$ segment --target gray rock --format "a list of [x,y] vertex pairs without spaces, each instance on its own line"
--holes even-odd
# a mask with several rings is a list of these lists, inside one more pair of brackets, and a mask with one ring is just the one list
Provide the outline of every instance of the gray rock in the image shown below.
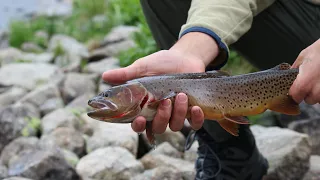
[[199,145],[197,141],[195,141],[190,148],[190,149],[185,151],[184,154],[183,158],[186,160],[190,161],[191,162],[195,162],[198,156],[197,152]]
[[21,45],[21,49],[26,52],[30,52],[35,53],[43,52],[45,50],[38,45],[32,42],[26,42]]
[[76,168],[76,166],[78,163],[80,159],[79,158],[74,152],[64,149],[61,149],[61,153],[63,154],[64,158],[71,167]]
[[88,100],[94,96],[94,94],[90,94],[86,93],[87,94],[84,94],[80,96],[79,96],[69,103],[66,107],[66,108],[75,110],[79,111],[80,115],[85,112],[89,110],[92,107],[88,106]]
[[310,168],[309,170],[305,175],[303,179],[304,180],[316,180],[320,179],[320,156],[311,156],[310,159]]
[[149,154],[140,159],[146,169],[152,169],[156,167],[163,166],[167,166],[171,167],[172,166],[177,169],[178,172],[180,172],[183,178],[183,179],[190,180],[195,178],[195,172],[194,163],[180,159],[171,157],[165,155],[159,154],[153,155]]
[[47,150],[35,149],[33,150],[29,150],[21,152],[17,158],[10,160],[9,165],[8,172],[9,176],[21,176],[29,178],[36,180],[50,180],[54,179],[75,180],[80,180],[74,169],[68,164],[61,153],[61,152],[53,150]]
[[137,46],[135,42],[133,40],[129,39],[130,40],[126,40],[115,43],[113,43],[103,48],[95,50],[96,51],[104,51],[106,55],[112,56],[116,56],[121,52],[128,50],[131,48],[135,47]]
[[171,144],[167,142],[164,142],[162,143],[158,146],[155,148],[156,149],[151,151],[148,153],[153,155],[157,154],[161,154],[166,155],[170,157],[179,158],[181,158],[182,154],[183,153],[181,153],[173,147],[172,146]]
[[49,63],[53,61],[54,55],[54,54],[49,52],[45,52],[43,53],[38,54],[30,53],[25,53],[21,54],[21,55],[18,60],[21,61],[25,62],[40,63]]
[[0,160],[2,164],[8,166],[10,159],[15,158],[20,152],[31,149],[36,149],[39,139],[35,137],[20,137],[10,142],[3,150],[1,154]]
[[60,82],[63,77],[63,73],[56,66],[48,64],[38,63],[20,63],[18,64],[10,64],[3,66],[0,70],[0,84],[5,85],[14,85],[22,87],[31,90],[35,88],[40,85],[45,84],[49,82],[53,83],[57,83]]
[[11,177],[3,179],[4,180],[32,180],[32,179],[20,177]]
[[61,127],[54,130],[54,131],[49,134],[43,135],[40,140],[39,145],[41,147],[44,149],[49,149],[57,147],[63,148],[73,152],[80,156],[84,155],[85,151],[85,142],[83,136],[82,138],[82,134],[71,128],[63,127]]
[[302,133],[308,134],[311,140],[312,148],[312,154],[315,154],[320,155],[320,140],[319,142],[320,134],[320,117],[315,118],[303,120],[295,121],[289,124],[288,128],[296,131]]
[[14,103],[24,96],[27,92],[27,90],[23,88],[13,86],[6,91],[0,94],[0,106],[5,106],[10,105]]
[[144,173],[133,177],[129,180],[183,180],[181,173],[175,168],[171,166],[159,166],[161,167],[156,167],[156,168],[144,171]]
[[[83,157],[78,164],[76,168],[78,174],[82,176],[82,178],[91,178],[97,180],[102,180],[106,179],[111,180],[119,180],[117,179],[127,180],[143,171],[143,167],[141,163],[135,159],[135,157],[127,150],[123,148],[119,147],[108,147],[104,148],[98,149]],[[91,168],[95,166],[97,168]]]
[[264,179],[301,179],[307,171],[309,167],[309,160],[311,152],[311,145],[309,137],[305,134],[298,133],[294,131],[287,129],[283,129],[276,127],[267,128],[257,125],[253,125],[251,129],[256,139],[258,149],[267,159],[269,163],[268,175]]
[[98,90],[99,88],[98,92],[102,92],[106,90],[111,88],[112,86],[106,83],[101,82],[99,85]]
[[8,172],[6,171],[8,171],[6,167],[1,165],[0,163],[0,179],[3,179],[7,177],[8,176]]
[[76,98],[77,97],[84,94],[95,94],[96,88],[97,88],[96,81],[97,76],[84,74],[72,73],[68,73],[70,74],[67,74],[66,78],[63,84],[62,94],[65,102],[69,102]]
[[62,68],[63,72],[80,72],[81,68],[81,57],[79,55],[71,54],[65,54],[58,56],[55,60],[55,64],[60,67]]
[[1,153],[2,149],[14,139],[23,135],[26,136],[30,136],[35,135],[38,131],[39,130],[37,124],[35,124],[39,122],[35,122],[38,117],[39,119],[39,112],[32,106],[28,104],[17,104],[5,107],[4,107],[0,109],[0,128],[1,126],[0,133],[0,151]]
[[118,59],[113,57],[108,57],[110,58],[106,58],[100,61],[90,63],[85,67],[84,71],[90,73],[95,73],[99,75],[103,74],[106,71],[113,70],[111,69],[116,69],[120,68],[119,61]]
[[110,146],[119,146],[128,149],[134,156],[135,154],[136,156],[138,147],[137,148],[138,142],[138,134],[133,131],[130,124],[121,124],[102,122],[95,120],[94,119],[95,122],[100,125],[94,127],[94,132],[92,136],[87,140],[87,152],[90,152],[96,149],[105,147]]
[[64,53],[65,54],[76,55],[85,58],[87,58],[89,55],[88,49],[82,44],[75,39],[71,37],[65,35],[57,34],[59,35],[54,35],[50,40],[48,47],[51,52],[53,52],[57,50],[57,48],[61,49]]
[[30,103],[37,107],[37,108],[41,109],[42,114],[46,114],[56,109],[63,107],[63,100],[62,100],[60,92],[56,84],[47,84],[45,85],[40,86],[23,97],[20,101],[22,103]]
[[167,127],[166,131],[162,134],[157,134],[155,135],[156,141],[157,146],[163,142],[168,142],[179,151],[182,152],[184,151],[185,139],[184,135],[180,132],[175,132],[171,131],[169,127]]
[[125,26],[121,25],[121,26],[114,27],[106,37],[105,35],[104,41],[109,43],[121,41],[130,39],[133,34],[139,31],[139,28],[134,26]]
[[51,132],[59,127],[67,127],[75,129],[79,129],[80,127],[80,123],[77,117],[71,110],[65,109],[58,109],[44,116],[41,121],[41,126],[42,132],[43,134],[47,134]]
[[9,48],[1,49],[0,52],[0,63],[1,65],[10,64],[15,62],[21,57],[22,53],[21,51],[15,48],[11,47]]

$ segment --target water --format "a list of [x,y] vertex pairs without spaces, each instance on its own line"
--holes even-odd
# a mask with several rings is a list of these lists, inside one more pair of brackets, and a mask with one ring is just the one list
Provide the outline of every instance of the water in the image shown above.
[[6,29],[7,28],[10,21],[10,20],[15,19],[19,19],[24,18],[29,15],[30,15],[36,11],[38,0],[0,0],[0,30]]

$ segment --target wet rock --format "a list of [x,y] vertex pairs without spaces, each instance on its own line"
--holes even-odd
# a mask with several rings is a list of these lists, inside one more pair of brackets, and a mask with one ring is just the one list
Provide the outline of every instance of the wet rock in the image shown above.
[[30,42],[26,42],[21,45],[21,49],[25,52],[39,53],[44,51],[45,50],[38,45],[34,43]]
[[8,176],[8,172],[6,171],[8,171],[6,167],[1,165],[0,163],[0,179],[3,179],[7,177]]
[[27,90],[23,88],[13,86],[4,92],[0,94],[0,106],[5,106],[10,105],[19,100],[27,93]]
[[304,180],[316,180],[320,179],[320,156],[311,156],[310,159],[310,168],[309,170],[305,175],[303,179]]
[[119,146],[128,149],[133,155],[137,155],[138,134],[133,131],[130,124],[120,124],[101,122],[96,120],[92,120],[99,126],[95,126],[93,135],[87,140],[87,152],[90,152],[96,149],[111,146]]
[[61,68],[62,68],[63,72],[80,72],[81,68],[81,57],[79,55],[71,54],[65,54],[58,56],[55,60],[55,64]]
[[171,157],[165,155],[159,154],[154,155],[148,154],[149,155],[145,155],[141,160],[145,168],[146,169],[150,169],[161,166],[174,167],[179,172],[180,172],[183,178],[183,179],[190,180],[195,178],[195,172],[194,163],[180,159]]
[[[98,149],[83,157],[78,164],[76,168],[77,172],[84,178],[91,178],[97,180],[102,180],[106,179],[111,180],[119,180],[117,179],[127,180],[143,171],[143,167],[141,163],[135,159],[135,157],[127,150],[123,148],[119,147],[107,147],[105,148]],[[97,168],[91,168],[95,166]]]
[[10,64],[3,66],[0,70],[0,84],[5,85],[14,85],[22,87],[31,90],[43,84],[45,84],[49,82],[53,83],[57,83],[60,82],[63,77],[63,73],[56,66],[48,64],[38,63],[21,63],[17,64]]
[[161,144],[163,142],[168,142],[179,151],[182,152],[184,151],[185,139],[184,135],[180,132],[175,132],[171,131],[169,127],[167,127],[166,131],[162,134],[156,134],[155,136],[157,145]]
[[76,55],[81,57],[86,58],[89,56],[89,53],[86,47],[75,39],[71,37],[64,35],[59,34],[55,35],[51,38],[49,43],[48,48],[51,52],[57,51],[57,49],[61,49],[58,51],[64,51],[61,53],[72,55]]
[[173,147],[172,146],[171,144],[167,142],[164,142],[162,143],[158,146],[157,146],[155,150],[150,151],[149,154],[155,155],[156,154],[161,154],[166,155],[170,157],[179,158],[181,158],[182,154]]
[[36,180],[50,180],[54,179],[75,180],[80,180],[74,169],[67,163],[62,154],[58,151],[52,150],[47,150],[35,149],[21,152],[17,158],[10,160],[9,165],[8,172],[9,176],[21,176],[29,178]]
[[37,146],[39,139],[35,137],[19,137],[8,144],[3,150],[1,154],[0,160],[2,164],[8,166],[10,159],[15,158],[17,157],[19,153],[26,150],[35,149],[37,148]]
[[44,116],[41,121],[41,125],[42,133],[44,134],[48,134],[59,127],[67,127],[75,129],[79,129],[80,127],[80,123],[78,119],[74,113],[70,110],[66,109],[58,109]]
[[288,128],[296,131],[302,133],[308,134],[311,140],[312,148],[312,154],[315,154],[320,155],[320,140],[319,142],[320,134],[320,117],[317,117],[315,118],[303,120],[295,121],[289,124]]
[[54,130],[54,131],[49,134],[43,135],[40,140],[39,145],[41,147],[44,149],[49,149],[53,148],[58,147],[65,149],[66,149],[75,153],[79,156],[81,157],[85,152],[85,142],[82,136],[82,134],[71,128],[63,127],[61,127]]
[[86,72],[91,73],[95,73],[100,75],[104,73],[104,72],[109,70],[116,69],[120,68],[119,64],[119,60],[118,59],[113,57],[108,57],[110,58],[106,58],[100,61],[89,63],[84,70]]
[[283,129],[276,127],[265,128],[265,127],[254,125],[251,129],[256,139],[258,149],[267,159],[269,163],[268,173],[265,179],[301,179],[307,171],[309,167],[309,160],[311,152],[311,145],[309,137],[305,134],[298,133],[288,129]]
[[144,173],[136,176],[130,179],[131,180],[169,180],[183,180],[181,173],[175,168],[170,166],[159,166],[161,167],[156,167],[156,168],[144,171]]
[[190,148],[191,149],[186,150],[184,153],[184,154],[183,158],[188,161],[193,162],[195,162],[198,156],[197,152],[199,145],[197,141],[194,141],[194,142]]
[[0,128],[1,126],[0,133],[0,152],[1,152],[3,148],[13,140],[18,137],[23,136],[21,135],[27,136],[31,136],[37,134],[38,130],[39,130],[37,125],[34,121],[38,118],[39,118],[39,112],[32,106],[28,104],[16,104],[10,106],[4,107],[0,109]]
[[4,180],[32,180],[32,179],[21,177],[11,177],[3,179]]
[[11,47],[9,48],[1,49],[0,52],[0,63],[1,65],[10,64],[17,61],[20,57],[21,57],[22,53],[21,51],[15,48]]
[[70,102],[77,97],[84,94],[95,94],[96,88],[96,82],[97,76],[90,75],[84,74],[72,73],[68,73],[70,74],[67,74],[66,78],[63,84],[62,94],[65,102]]
[[42,114],[46,114],[56,109],[60,108],[64,106],[59,89],[56,84],[48,84],[40,86],[23,97],[20,101],[22,103],[30,103],[37,107],[41,109]]

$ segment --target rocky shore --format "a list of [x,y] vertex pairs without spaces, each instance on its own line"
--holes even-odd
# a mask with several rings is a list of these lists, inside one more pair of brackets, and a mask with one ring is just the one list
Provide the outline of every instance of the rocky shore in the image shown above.
[[[173,132],[169,129],[163,134],[157,136],[158,144],[154,150],[145,145],[144,135],[139,135],[132,131],[130,124],[113,124],[96,121],[88,117],[85,113],[90,109],[87,105],[87,99],[111,86],[102,82],[100,78],[102,72],[119,67],[118,60],[116,56],[119,52],[135,46],[134,41],[130,39],[130,34],[139,30],[136,26],[117,26],[102,41],[88,47],[72,38],[61,34],[54,35],[50,39],[45,32],[40,31],[35,34],[48,42],[48,48],[44,49],[32,43],[24,43],[20,49],[8,47],[5,34],[0,35],[2,39],[0,44],[4,44],[0,50],[0,175],[0,179],[11,180],[52,180],[56,179],[73,180],[160,180],[164,179],[175,180],[193,180],[195,175],[194,163],[198,144],[195,141],[190,150],[184,151],[186,137],[180,132]],[[276,116],[277,125],[283,127],[265,127],[258,125],[251,126],[259,149],[268,160],[270,168],[265,179],[284,179],[291,180],[302,179],[306,180],[320,179],[320,145],[319,141],[320,133],[320,109],[318,105],[312,106],[303,105],[303,115],[296,117]]]

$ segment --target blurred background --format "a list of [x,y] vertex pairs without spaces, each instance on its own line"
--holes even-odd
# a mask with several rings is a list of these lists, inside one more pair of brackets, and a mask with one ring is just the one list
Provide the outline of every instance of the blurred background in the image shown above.
[[[184,150],[188,128],[181,132],[173,132],[169,129],[163,134],[156,136],[157,145],[154,150],[147,143],[143,133],[138,135],[132,131],[130,124],[115,124],[100,122],[90,118],[85,114],[90,109],[87,105],[88,99],[111,86],[101,81],[101,74],[105,71],[129,65],[139,58],[150,54],[159,50],[146,23],[139,0],[13,0],[0,2],[0,179],[13,180],[51,180],[55,179],[116,180],[194,179],[194,164],[198,143],[194,142],[190,150]],[[320,141],[320,125],[319,121],[320,109],[318,105],[312,106],[302,104],[302,114],[296,117],[286,116],[268,111],[260,115],[249,117],[252,124],[252,130],[256,137],[258,148],[268,158],[270,165],[268,175],[269,179],[320,179],[320,167],[315,167],[320,161]],[[235,51],[231,50],[228,64],[222,69],[234,75],[258,71]]]

